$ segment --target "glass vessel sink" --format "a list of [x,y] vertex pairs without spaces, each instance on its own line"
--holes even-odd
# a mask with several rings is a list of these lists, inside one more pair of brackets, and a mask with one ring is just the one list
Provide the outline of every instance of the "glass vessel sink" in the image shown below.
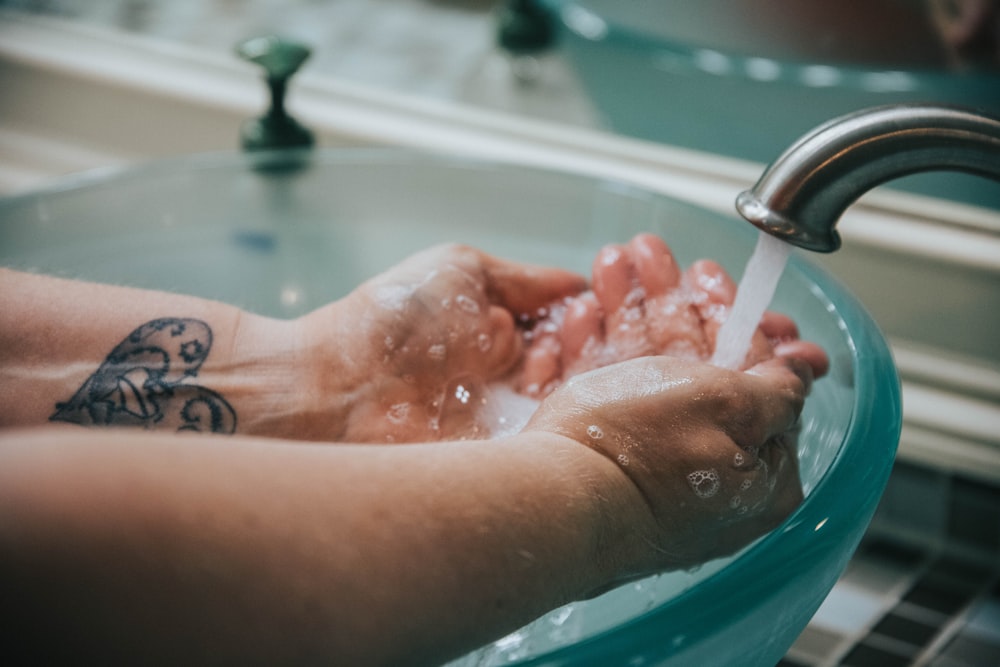
[[[298,153],[200,155],[134,168],[81,175],[40,192],[0,200],[0,263],[16,268],[192,294],[222,300],[271,316],[292,317],[344,295],[363,280],[419,249],[440,242],[464,242],[504,257],[564,266],[587,274],[596,251],[607,243],[625,241],[642,230],[659,234],[669,243],[682,266],[702,257],[715,258],[738,278],[754,246],[756,231],[749,225],[625,184],[565,173],[392,150],[341,150]],[[710,562],[694,571],[671,573],[623,586],[595,599],[556,610],[525,628],[456,662],[460,665],[520,664],[773,665],[794,641],[842,572],[869,522],[889,474],[899,436],[901,415],[898,379],[886,342],[861,304],[826,273],[795,253],[779,284],[772,307],[797,319],[803,337],[820,343],[831,357],[831,374],[816,383],[802,415],[801,464],[807,499],[783,525],[732,558]]]

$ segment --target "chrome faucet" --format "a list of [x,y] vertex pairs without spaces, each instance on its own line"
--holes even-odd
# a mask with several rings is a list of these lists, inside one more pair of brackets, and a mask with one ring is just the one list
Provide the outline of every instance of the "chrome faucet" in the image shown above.
[[835,227],[842,213],[863,194],[878,185],[896,178],[922,171],[959,170],[1000,180],[1000,121],[970,111],[947,107],[899,105],[864,110],[835,119],[815,129],[790,146],[762,175],[754,187],[738,196],[736,206],[741,215],[757,227],[794,245],[819,252],[833,252],[841,246],[840,237]]

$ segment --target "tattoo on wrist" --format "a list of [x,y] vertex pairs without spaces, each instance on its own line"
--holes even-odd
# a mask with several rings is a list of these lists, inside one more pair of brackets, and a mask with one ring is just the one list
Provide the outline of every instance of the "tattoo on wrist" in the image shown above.
[[136,329],[114,348],[95,373],[88,378],[68,402],[56,403],[56,411],[49,420],[87,425],[138,426],[148,429],[226,433],[235,432],[236,415],[229,403],[218,393],[192,382],[211,350],[212,334],[210,327],[201,320],[182,318],[163,318],[150,321]]

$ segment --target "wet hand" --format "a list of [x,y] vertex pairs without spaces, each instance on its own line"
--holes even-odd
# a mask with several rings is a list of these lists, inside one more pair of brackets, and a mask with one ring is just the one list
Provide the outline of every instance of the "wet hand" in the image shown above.
[[[626,244],[604,246],[596,257],[592,267],[593,289],[559,303],[550,319],[533,329],[522,378],[522,392],[541,396],[575,374],[631,358],[659,354],[690,360],[708,360],[714,351],[718,331],[728,315],[736,293],[736,284],[717,262],[700,259],[683,272],[665,242],[651,234],[640,234]],[[743,369],[776,356],[794,356],[810,363],[816,378],[825,374],[829,361],[820,347],[800,339],[795,322],[782,314],[767,312],[753,336]]]
[[623,564],[617,574],[621,580],[666,569],[686,568],[735,551],[779,524],[802,500],[793,430],[813,376],[809,364],[797,358],[777,358],[762,363],[745,372],[730,371],[705,364],[664,357],[643,357],[575,376],[545,399],[526,429],[558,433],[599,454],[602,467],[611,470],[612,490],[601,491],[609,498],[609,527],[624,552],[614,557]]
[[337,364],[331,363],[326,372],[338,375],[320,392],[345,392],[351,396],[351,410],[338,439],[359,442],[407,442],[486,436],[476,420],[477,401],[485,385],[512,372],[523,356],[522,315],[586,288],[584,278],[565,270],[533,266],[502,260],[466,246],[448,245],[421,252],[364,284],[339,303],[304,318],[315,344],[309,346],[322,356],[321,349],[340,346]]

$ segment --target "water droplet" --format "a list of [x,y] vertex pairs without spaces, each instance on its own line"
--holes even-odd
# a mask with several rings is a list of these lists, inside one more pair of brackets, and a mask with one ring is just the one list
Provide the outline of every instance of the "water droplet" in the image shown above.
[[465,295],[459,295],[455,298],[455,302],[462,311],[471,314],[478,314],[480,311],[480,305],[472,298]]
[[386,416],[390,422],[397,424],[404,423],[407,419],[409,414],[410,406],[409,402],[402,402],[391,405],[387,412]]
[[587,429],[587,433],[589,437],[596,440],[600,440],[604,437],[604,433],[602,429],[596,425],[590,425]]
[[700,498],[709,498],[715,495],[718,491],[720,487],[720,481],[718,473],[715,469],[695,471],[691,473],[687,476],[687,480],[697,496]]
[[517,631],[500,639],[495,642],[495,646],[502,651],[510,651],[519,647],[524,643],[526,637],[523,632]]
[[639,322],[643,317],[643,312],[641,308],[637,307],[630,308],[623,308],[621,311],[623,320],[630,322]]
[[571,604],[564,607],[553,612],[549,620],[553,625],[560,626],[564,624],[569,618],[573,614],[574,608]]
[[433,360],[438,361],[444,360],[447,351],[445,344],[434,344],[429,347],[427,351],[428,357]]

